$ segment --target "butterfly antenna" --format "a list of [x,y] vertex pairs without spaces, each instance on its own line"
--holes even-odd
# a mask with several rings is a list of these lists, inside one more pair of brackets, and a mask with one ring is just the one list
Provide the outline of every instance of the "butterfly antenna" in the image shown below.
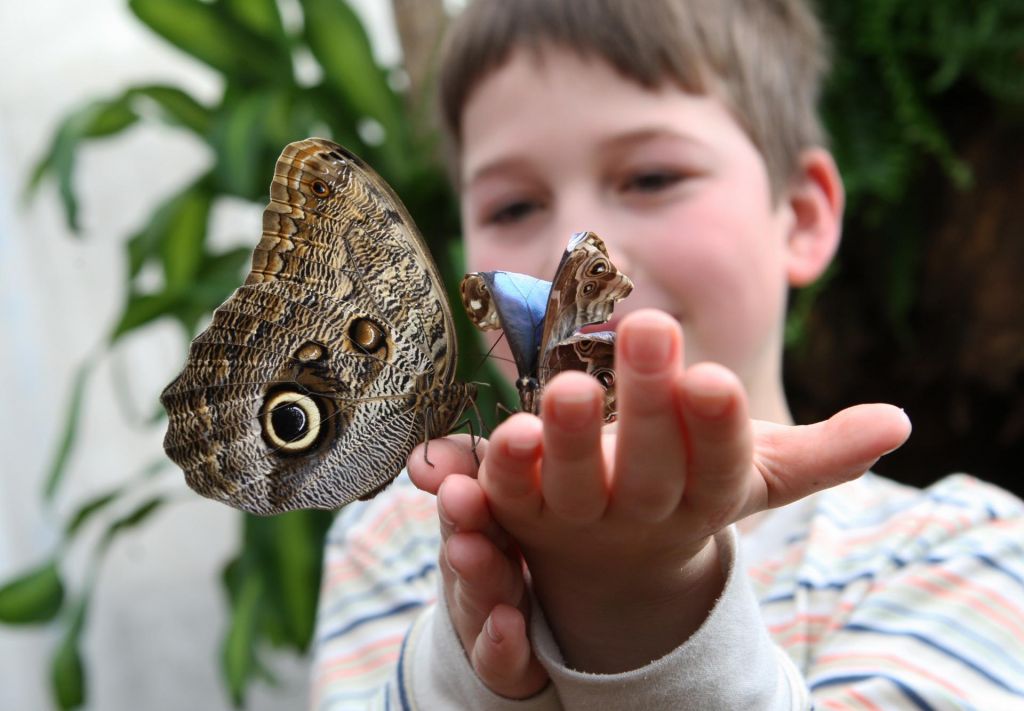
[[480,359],[478,363],[474,368],[473,373],[475,374],[480,372],[487,360],[491,357],[493,352],[498,345],[505,337],[504,331],[502,331],[499,337],[483,355]]

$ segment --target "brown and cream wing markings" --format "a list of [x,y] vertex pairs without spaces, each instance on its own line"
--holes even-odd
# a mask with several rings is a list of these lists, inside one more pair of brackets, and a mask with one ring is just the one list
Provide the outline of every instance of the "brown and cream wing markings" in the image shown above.
[[472,395],[472,387],[455,382],[456,344],[453,323],[438,270],[407,211],[388,185],[360,159],[330,141],[310,139],[288,145],[277,162],[261,240],[254,251],[251,270],[243,285],[214,313],[212,323],[192,344],[184,370],[161,396],[170,418],[164,449],[184,470],[188,484],[202,494],[254,513],[270,514],[298,508],[334,508],[382,489],[399,473],[411,448],[426,438],[447,433]]
[[581,370],[597,378],[605,388],[605,420],[615,419],[614,332],[580,333],[582,327],[607,322],[616,303],[630,294],[633,288],[632,281],[613,264],[603,241],[594,232],[578,232],[571,237],[550,283],[528,276],[503,272],[485,272],[466,274],[460,287],[463,306],[471,322],[481,330],[502,329],[514,357],[518,373],[516,384],[523,411],[538,413],[544,387],[556,374],[565,370]]

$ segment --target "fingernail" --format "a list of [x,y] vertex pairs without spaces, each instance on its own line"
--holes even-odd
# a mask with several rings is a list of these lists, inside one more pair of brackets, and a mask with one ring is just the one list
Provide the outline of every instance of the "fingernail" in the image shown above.
[[535,431],[517,432],[509,436],[506,442],[507,451],[510,456],[516,459],[524,460],[532,458],[534,456],[539,445],[539,437]]
[[732,397],[726,385],[716,382],[707,382],[700,384],[691,382],[687,394],[687,400],[694,413],[703,418],[712,419],[722,416],[732,403]]
[[488,616],[487,620],[485,621],[484,628],[488,637],[493,643],[498,644],[502,643],[503,638],[494,627],[493,620],[493,616]]
[[664,369],[669,365],[672,352],[672,334],[660,324],[645,324],[631,327],[622,334],[624,338],[624,354],[630,366],[642,373],[654,373]]
[[[909,416],[904,408],[899,408],[900,413],[908,429],[907,439],[912,434],[913,426]],[[883,453],[883,457],[901,448],[906,443],[906,439],[900,442],[900,443]]]
[[593,392],[568,391],[552,394],[549,399],[555,421],[561,427],[572,430],[581,429],[591,424],[597,413],[597,402]]

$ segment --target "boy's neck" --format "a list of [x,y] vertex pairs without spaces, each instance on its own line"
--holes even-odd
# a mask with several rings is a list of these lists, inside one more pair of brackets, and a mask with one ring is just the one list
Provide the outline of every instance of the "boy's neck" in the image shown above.
[[[785,393],[782,377],[781,355],[771,357],[768,366],[757,369],[754,373],[747,373],[745,378],[741,373],[747,392],[749,413],[751,418],[786,425],[793,424],[793,419]],[[781,345],[779,350],[772,353],[781,352]]]

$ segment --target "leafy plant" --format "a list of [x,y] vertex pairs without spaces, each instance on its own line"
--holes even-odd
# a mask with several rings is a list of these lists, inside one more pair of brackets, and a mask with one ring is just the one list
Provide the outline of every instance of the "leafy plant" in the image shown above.
[[[834,45],[834,66],[823,100],[823,113],[848,194],[847,244],[867,241],[885,256],[877,299],[887,327],[900,334],[909,333],[908,319],[916,301],[918,269],[932,213],[927,191],[936,189],[934,178],[939,176],[961,190],[973,186],[971,167],[958,155],[960,140],[985,112],[1004,113],[1007,120],[1024,127],[1024,53],[1024,5],[1014,0],[967,2],[960,0],[818,0],[818,5]],[[816,298],[820,291],[803,296],[804,300]]]
[[[252,247],[219,251],[208,242],[210,213],[217,201],[237,197],[263,205],[277,156],[287,142],[322,134],[347,146],[374,166],[404,200],[437,256],[447,283],[457,284],[459,253],[446,247],[457,233],[457,212],[427,132],[415,125],[403,96],[392,88],[393,75],[375,63],[367,34],[351,7],[342,0],[300,0],[301,17],[286,26],[276,0],[128,0],[130,11],[156,34],[222,75],[223,91],[216,103],[203,103],[179,87],[160,84],[136,86],[77,108],[63,120],[46,155],[40,160],[29,181],[30,195],[46,179],[56,180],[69,228],[77,234],[80,228],[74,160],[84,143],[116,136],[140,122],[156,119],[201,138],[211,155],[210,167],[163,200],[144,226],[125,240],[124,305],[100,359],[123,339],[162,319],[177,322],[187,343],[207,316],[241,282]],[[270,676],[259,655],[267,645],[304,652],[311,642],[319,583],[322,540],[333,515],[328,512],[304,511],[268,518],[239,515],[244,545],[223,573],[232,613],[222,647],[222,673],[234,704],[243,705],[247,685],[255,676]],[[78,708],[87,699],[87,672],[81,649],[92,588],[106,551],[119,534],[146,521],[169,502],[160,497],[137,501],[141,483],[171,469],[157,452],[152,470],[82,504],[65,525],[63,550],[90,525],[102,528],[81,593],[69,598],[60,574],[62,552],[0,588],[0,622],[27,625],[59,619],[65,633],[51,664],[55,698],[62,709]],[[77,443],[78,422],[94,360],[83,364],[74,382],[62,434],[43,494],[50,502],[64,479],[69,457]],[[313,57],[319,77],[301,82],[295,69],[298,56]],[[481,410],[488,411],[494,395],[485,391]],[[462,340],[469,344],[468,324],[461,322]],[[158,286],[142,276],[155,273],[162,277]],[[163,413],[149,424],[163,427]]]

